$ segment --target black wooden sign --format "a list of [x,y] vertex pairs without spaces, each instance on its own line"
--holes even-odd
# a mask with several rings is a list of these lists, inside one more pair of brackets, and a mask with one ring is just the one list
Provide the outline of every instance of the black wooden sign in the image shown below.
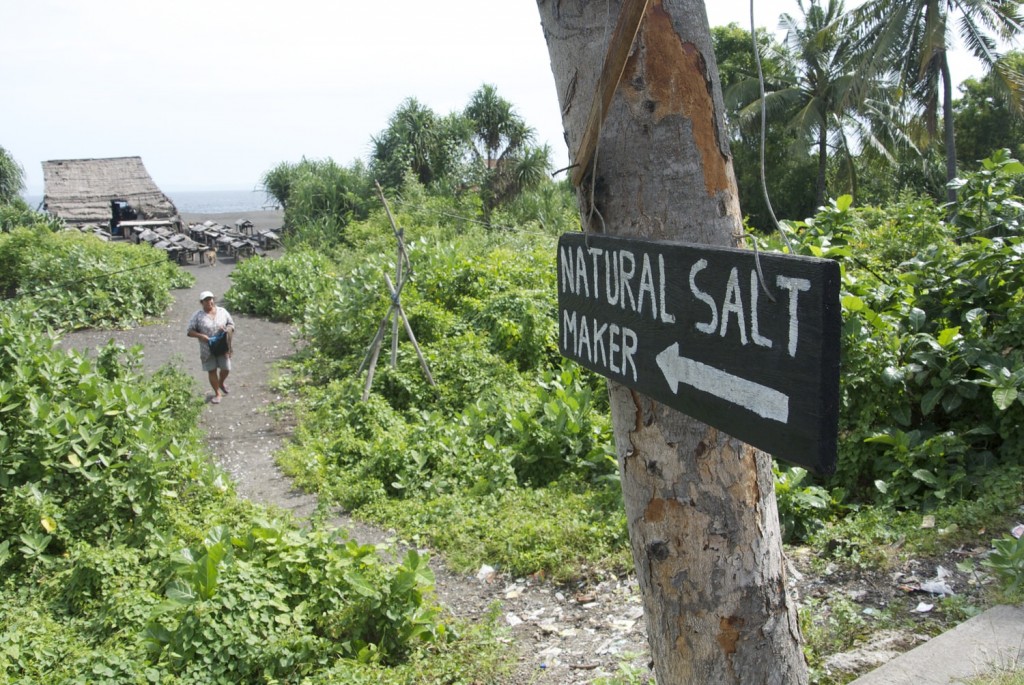
[[750,250],[577,234],[562,235],[558,248],[559,349],[564,356],[778,457],[826,475],[835,471],[838,415],[840,312],[838,264],[830,260],[761,252],[758,261]]

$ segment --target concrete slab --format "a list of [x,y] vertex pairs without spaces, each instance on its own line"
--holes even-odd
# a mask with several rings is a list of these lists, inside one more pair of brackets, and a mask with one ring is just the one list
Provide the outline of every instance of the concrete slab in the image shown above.
[[963,682],[969,678],[999,670],[1024,669],[1024,607],[997,606],[928,641],[854,681],[851,685],[946,685]]

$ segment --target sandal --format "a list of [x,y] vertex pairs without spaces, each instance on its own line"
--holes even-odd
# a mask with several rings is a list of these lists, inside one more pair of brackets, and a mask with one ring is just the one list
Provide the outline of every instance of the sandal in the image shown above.
[[218,395],[216,395],[211,398],[210,402],[213,404],[217,404],[221,403],[221,397]]
[[222,384],[220,387],[221,387],[221,391],[226,395],[229,394],[229,391],[226,385]]

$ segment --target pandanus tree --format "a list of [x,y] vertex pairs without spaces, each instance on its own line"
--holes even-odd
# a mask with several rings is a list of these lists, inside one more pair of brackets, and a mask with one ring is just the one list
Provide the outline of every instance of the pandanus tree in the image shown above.
[[534,132],[516,112],[510,102],[499,96],[494,86],[485,83],[472,97],[463,114],[472,131],[473,155],[478,162],[483,178],[481,185],[484,219],[488,224],[495,208],[542,182],[550,168],[550,151],[547,146],[533,147]]
[[[869,0],[854,11],[853,18],[859,39],[857,48],[864,56],[861,73],[895,72],[908,99],[908,106],[915,106],[926,121],[927,129],[933,136],[937,133],[939,113],[941,107],[947,183],[955,178],[957,170],[953,107],[953,87],[947,49],[952,39],[951,32],[954,26],[965,47],[983,64],[996,71],[1011,90],[1020,90],[1021,76],[1000,60],[999,41],[1011,41],[1020,36],[1023,27],[1018,0]],[[948,201],[956,200],[956,191],[947,185]]]
[[385,130],[373,138],[372,172],[385,188],[400,188],[407,171],[412,171],[422,185],[429,186],[454,173],[464,155],[469,144],[469,129],[465,119],[456,114],[442,117],[412,97],[405,99],[392,115]]
[[9,204],[19,197],[20,192],[24,189],[24,170],[4,147],[0,146],[0,205]]

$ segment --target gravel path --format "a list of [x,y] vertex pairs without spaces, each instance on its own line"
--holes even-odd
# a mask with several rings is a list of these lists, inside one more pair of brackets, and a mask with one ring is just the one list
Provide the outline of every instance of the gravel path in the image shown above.
[[[471,621],[488,613],[495,602],[501,605],[502,619],[520,655],[516,669],[502,682],[506,685],[571,685],[589,683],[616,673],[624,662],[646,673],[646,635],[639,593],[635,581],[614,579],[589,587],[561,588],[530,579],[516,579],[485,572],[470,576],[450,572],[436,553],[431,564],[436,576],[438,599],[452,614]],[[281,399],[270,387],[275,364],[295,352],[292,326],[232,313],[237,330],[234,340],[233,369],[227,382],[231,393],[218,405],[207,403],[200,418],[211,453],[234,480],[240,495],[256,502],[277,506],[304,519],[316,509],[316,497],[296,490],[274,463],[274,454],[291,434],[291,422],[268,410]],[[199,362],[198,343],[185,335],[188,320],[199,307],[198,293],[209,289],[220,299],[230,286],[234,261],[222,257],[216,266],[188,265],[182,267],[197,276],[194,288],[174,291],[174,303],[160,319],[127,331],[78,331],[65,337],[64,346],[88,351],[114,340],[127,346],[143,345],[143,368],[150,372],[170,362],[194,377],[196,390],[208,399],[212,394]],[[337,513],[331,524],[347,529],[351,537],[362,543],[382,544],[394,541],[395,534]],[[186,221],[210,218],[230,225],[237,216],[214,215],[206,217],[185,217]],[[265,225],[273,216],[262,218]]]

